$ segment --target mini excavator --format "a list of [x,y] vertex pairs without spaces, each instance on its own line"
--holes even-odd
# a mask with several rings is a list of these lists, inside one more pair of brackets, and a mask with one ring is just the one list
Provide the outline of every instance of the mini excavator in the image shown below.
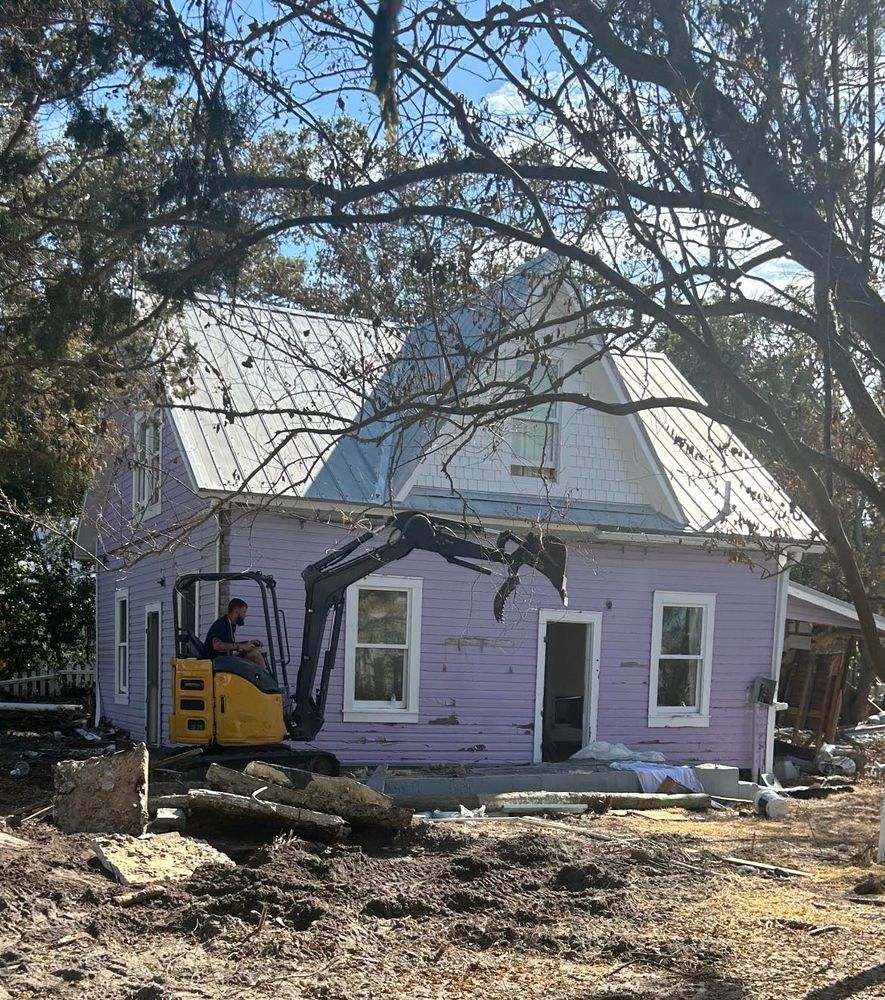
[[[390,532],[382,543],[357,553],[383,529],[369,530],[303,569],[306,598],[301,656],[294,687],[290,687],[287,668],[291,660],[286,621],[278,602],[274,578],[258,572],[201,573],[181,576],[175,582],[173,606],[176,654],[172,661],[173,711],[169,721],[171,742],[202,748],[202,763],[216,760],[233,763],[262,757],[323,774],[337,774],[340,766],[333,754],[317,750],[295,751],[282,741],[312,741],[323,726],[330,679],[340,638],[347,587],[416,550],[437,553],[449,563],[490,576],[489,563],[506,566],[506,576],[494,599],[493,610],[497,621],[503,621],[505,603],[519,584],[519,569],[529,566],[550,580],[566,606],[566,547],[560,539],[537,530],[521,537],[504,530],[491,544],[483,532],[465,524],[409,510],[395,515],[385,523]],[[179,605],[198,581],[209,582],[253,581],[259,588],[267,643],[265,647],[266,668],[232,655],[220,655],[213,661],[201,658],[202,642],[179,623]]]

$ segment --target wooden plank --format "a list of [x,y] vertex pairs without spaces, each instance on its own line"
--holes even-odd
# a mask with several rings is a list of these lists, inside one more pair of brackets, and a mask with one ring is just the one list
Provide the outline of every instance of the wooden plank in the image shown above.
[[[409,827],[413,811],[395,805],[392,798],[362,783],[346,777],[330,777],[259,761],[249,762],[245,770],[246,776],[265,788],[260,797],[283,803],[341,816],[353,825],[400,829]],[[207,776],[211,782],[211,775],[216,765],[212,765]]]
[[721,858],[724,862],[738,866],[748,866],[765,871],[769,871],[774,873],[795,876],[810,877],[811,873],[805,871],[769,864],[755,861],[748,859],[730,856]]
[[11,835],[4,832],[0,832],[0,850],[4,849],[19,850],[25,850],[32,847],[31,842]]
[[330,842],[346,840],[351,828],[340,816],[333,816],[240,794],[212,789],[195,789],[188,792],[188,810],[210,812],[226,817],[270,823],[314,839]]

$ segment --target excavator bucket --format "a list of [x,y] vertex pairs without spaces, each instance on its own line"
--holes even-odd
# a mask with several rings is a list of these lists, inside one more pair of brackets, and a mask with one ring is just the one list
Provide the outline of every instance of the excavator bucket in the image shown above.
[[519,585],[519,570],[525,565],[539,572],[551,582],[559,594],[564,607],[568,605],[567,584],[567,551],[565,543],[556,536],[531,532],[523,539],[510,535],[507,540],[516,541],[517,547],[511,552],[506,553],[505,560],[508,566],[507,577],[494,598],[493,606],[495,617],[499,622],[503,622],[504,608],[509,597]]

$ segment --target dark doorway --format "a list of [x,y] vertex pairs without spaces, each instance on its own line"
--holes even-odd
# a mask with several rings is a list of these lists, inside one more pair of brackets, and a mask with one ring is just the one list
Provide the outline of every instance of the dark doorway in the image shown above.
[[149,745],[157,746],[161,741],[161,604],[147,605],[145,612],[145,666],[146,688],[146,739]]
[[544,694],[542,713],[542,761],[559,761],[567,759],[584,745],[587,732],[587,701],[589,681],[590,624],[570,622],[551,622],[546,625],[545,648]]

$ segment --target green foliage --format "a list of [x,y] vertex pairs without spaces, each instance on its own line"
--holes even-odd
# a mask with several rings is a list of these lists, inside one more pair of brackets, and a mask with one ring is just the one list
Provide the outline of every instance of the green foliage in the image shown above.
[[32,530],[19,518],[1,518],[0,523],[0,665],[4,672],[58,670],[64,667],[91,663],[94,652],[94,586],[86,566],[75,558],[72,542],[60,536]]

